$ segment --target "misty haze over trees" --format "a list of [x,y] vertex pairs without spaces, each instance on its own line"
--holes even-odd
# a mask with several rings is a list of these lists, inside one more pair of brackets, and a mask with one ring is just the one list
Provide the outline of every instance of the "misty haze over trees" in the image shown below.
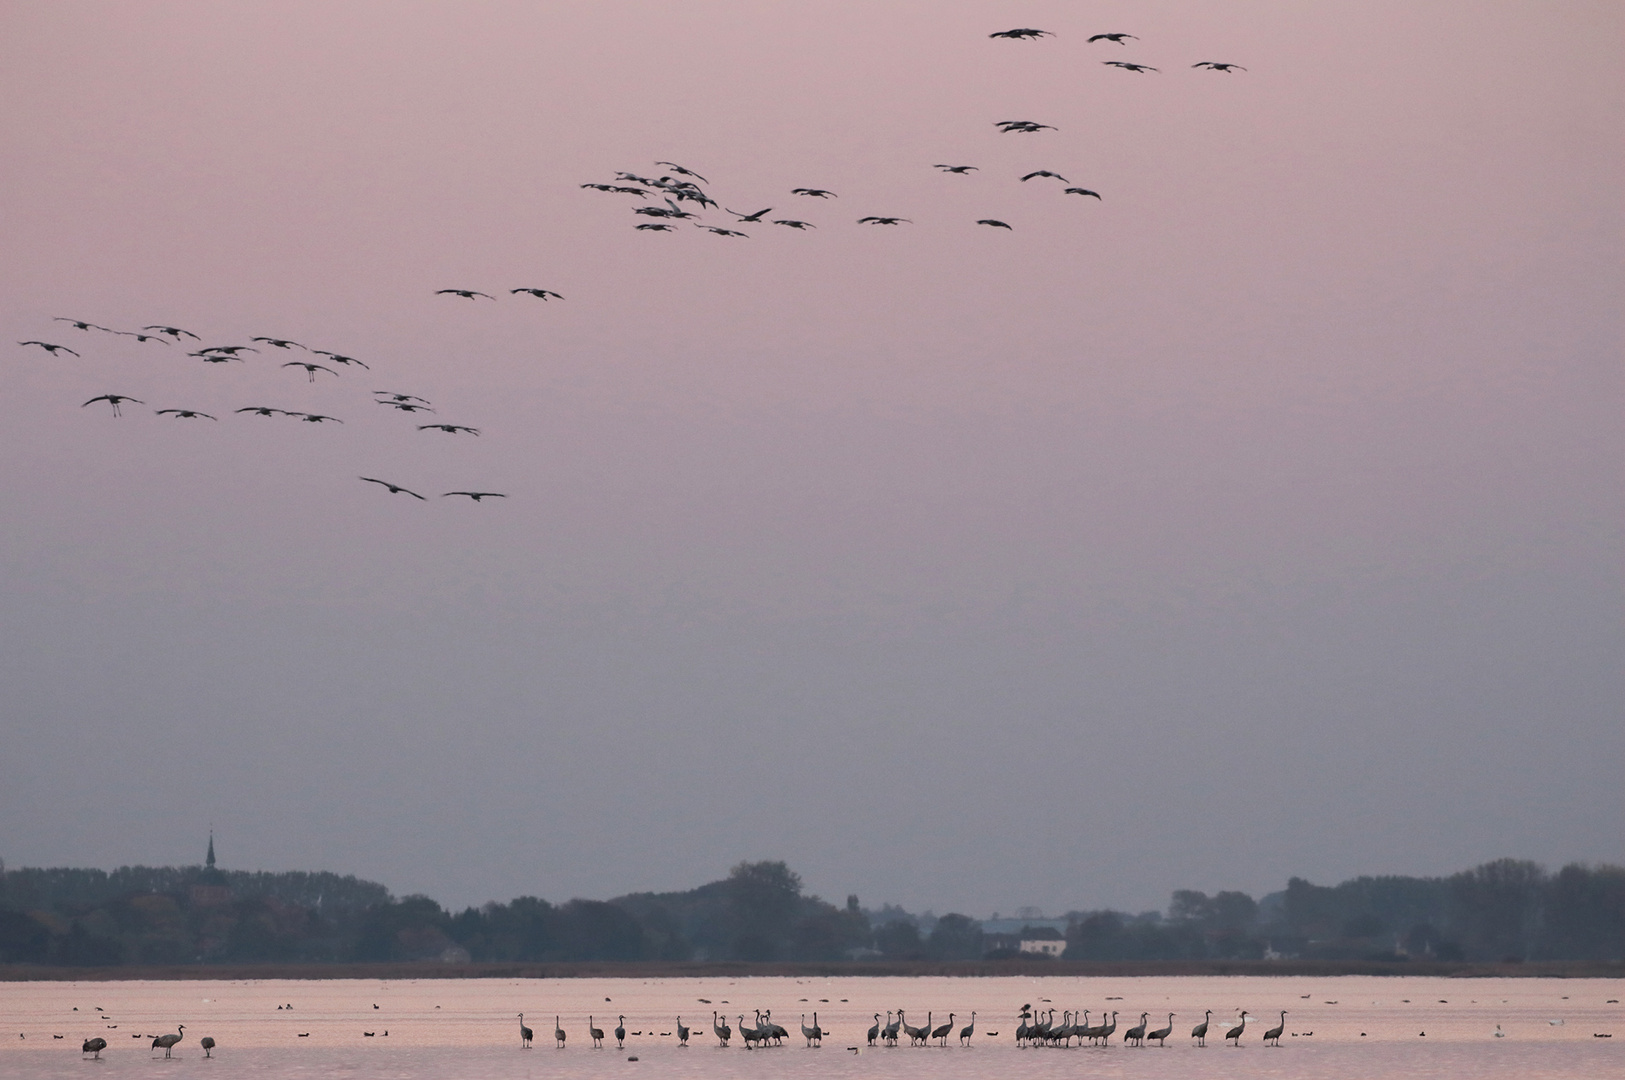
[[980,921],[961,914],[914,914],[889,905],[868,910],[852,895],[840,906],[804,892],[799,876],[781,861],[741,862],[725,878],[688,891],[632,894],[605,901],[574,899],[558,905],[530,896],[451,913],[426,896],[393,897],[384,886],[330,873],[253,873],[206,868],[0,869],[0,963],[70,965],[471,961],[965,961],[1021,956],[1023,938],[1064,941],[1064,960],[1103,961],[1304,958],[1403,962],[1411,958],[1450,961],[1625,960],[1625,868],[1571,864],[1552,874],[1535,863],[1504,858],[1445,878],[1363,877],[1324,887],[1293,877],[1284,890],[1256,900],[1243,892],[1175,891],[1166,912],[1075,911],[1057,919]]

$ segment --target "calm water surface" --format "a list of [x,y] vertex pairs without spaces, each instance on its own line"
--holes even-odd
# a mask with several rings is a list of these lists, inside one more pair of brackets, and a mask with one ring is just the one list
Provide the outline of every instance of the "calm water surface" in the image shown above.
[[[1079,1078],[1294,1078],[1472,1077],[1625,1079],[1625,1019],[1618,980],[1368,978],[834,978],[649,979],[0,983],[0,1075],[26,1080],[67,1076],[457,1078],[596,1077],[885,1080],[1042,1080]],[[1117,1010],[1120,1028],[1110,1047],[1020,1049],[1014,1045],[1015,1013],[1024,1001],[1046,1010]],[[954,1019],[956,1034],[947,1048],[868,1048],[863,1039],[874,1013],[902,1007],[913,1025]],[[725,1011],[734,1027],[763,1008],[792,1033],[783,1047],[745,1051],[738,1036],[723,1050],[711,1032],[712,1009]],[[1123,1047],[1119,1036],[1150,1012],[1153,1030],[1174,1012],[1175,1035],[1166,1047]],[[626,1048],[591,1049],[587,1019],[610,1034],[625,1014]],[[827,1034],[822,1049],[807,1049],[797,1027],[815,1011]],[[1240,1050],[1220,1045],[1222,1032],[1245,1009],[1250,1017]],[[1187,1033],[1211,1008],[1214,1034],[1205,1050],[1195,1048]],[[150,1048],[151,1038],[187,1027],[171,1061]],[[1283,1008],[1289,1012],[1280,1050],[1259,1045]],[[109,1040],[100,1063],[81,1057],[79,1044],[94,1035]],[[519,1049],[517,1012],[537,1034],[535,1049]],[[957,1033],[975,1009],[977,1032],[969,1047],[959,1047]],[[675,1017],[694,1028],[688,1048],[676,1044]],[[566,1050],[552,1044],[555,1013],[568,1034]],[[217,1041],[213,1059],[205,1059],[197,1041],[206,1034]]]

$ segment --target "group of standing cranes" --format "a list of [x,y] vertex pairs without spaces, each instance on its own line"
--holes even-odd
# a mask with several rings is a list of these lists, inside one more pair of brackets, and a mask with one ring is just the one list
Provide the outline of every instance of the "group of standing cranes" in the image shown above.
[[[1090,1025],[1088,1009],[1075,1014],[1070,1010],[1064,1011],[1060,1025],[1054,1022],[1055,1009],[1048,1010],[1047,1018],[1039,1019],[1028,1004],[1020,1012],[1020,1024],[1016,1031],[1016,1043],[1021,1046],[1071,1046],[1074,1037],[1079,1045],[1106,1046],[1117,1030],[1119,1012],[1102,1010],[1100,1023]],[[1157,1041],[1160,1046],[1166,1046],[1166,1039],[1173,1035],[1175,1012],[1168,1012],[1165,1025],[1149,1031],[1149,1013],[1141,1012],[1138,1024],[1125,1030],[1122,1036],[1123,1044],[1144,1047],[1148,1041]],[[1237,1021],[1225,1030],[1223,1040],[1238,1047],[1250,1015],[1242,1009]],[[1202,1021],[1192,1028],[1190,1035],[1198,1047],[1205,1047],[1213,1011],[1207,1010]],[[1281,1010],[1281,1024],[1264,1032],[1263,1044],[1277,1046],[1284,1031],[1286,1010]]]

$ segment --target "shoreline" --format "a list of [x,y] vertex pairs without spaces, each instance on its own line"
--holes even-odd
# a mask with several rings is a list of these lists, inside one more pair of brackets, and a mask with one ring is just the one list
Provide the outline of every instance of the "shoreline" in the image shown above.
[[217,981],[374,979],[378,980],[769,977],[1103,977],[1236,976],[1264,977],[1409,976],[1472,978],[1625,978],[1625,963],[1572,961],[1508,963],[1471,963],[1292,960],[1130,961],[1075,962],[1018,960],[953,962],[901,961],[820,963],[608,961],[445,963],[292,963],[78,967],[0,964],[0,982]]

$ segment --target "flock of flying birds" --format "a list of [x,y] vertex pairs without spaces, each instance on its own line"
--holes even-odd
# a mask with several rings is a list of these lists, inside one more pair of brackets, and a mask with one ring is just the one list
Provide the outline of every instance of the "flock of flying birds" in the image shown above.
[[[341,368],[370,370],[370,365],[353,356],[326,349],[315,349],[285,337],[255,336],[250,343],[206,346],[184,354],[209,366],[246,362],[245,353],[258,354],[274,349],[296,357],[301,353],[325,360],[291,359],[280,362],[280,368],[304,371],[309,383],[316,384],[319,372],[338,378]],[[141,343],[173,344],[186,343],[202,345],[200,335],[181,327],[162,324],[147,325],[138,331],[118,330],[77,318],[57,317],[53,320],[80,331],[132,338]],[[436,414],[431,401],[418,395],[388,390],[374,390],[372,402],[415,418],[421,413]],[[234,413],[263,417],[286,417],[309,424],[343,423],[343,419],[323,413],[306,412],[267,405],[246,405],[235,409]],[[125,404],[144,405],[148,402],[128,394],[111,392],[98,395],[82,403],[81,408],[105,402],[114,418],[122,417]],[[155,409],[154,414],[181,420],[219,421],[217,416],[197,408],[169,407]],[[451,435],[480,436],[479,427],[437,421],[417,424],[418,431],[436,431]],[[32,339],[18,342],[23,347],[38,347],[53,357],[82,357],[78,350],[59,343]],[[382,487],[391,494],[404,494],[425,502],[427,497],[402,485],[375,477],[361,476],[362,481]],[[441,497],[465,497],[474,502],[507,497],[506,493],[486,490],[458,490],[441,493]],[[510,292],[545,299],[563,297],[548,289],[522,288]],[[435,294],[471,298],[488,295],[474,290],[444,289]]]
[[[684,222],[717,236],[743,238],[750,234],[732,226],[769,224],[803,232],[818,226],[793,215],[771,219],[772,206],[744,214],[719,204],[704,189],[711,182],[697,171],[671,161],[657,161],[665,172],[655,177],[617,171],[614,182],[581,184],[581,188],[638,199],[632,214],[645,219],[634,226],[638,231],[672,233]],[[368,365],[355,357],[325,349],[314,349],[287,338],[256,336],[249,343],[201,347],[185,355],[207,365],[245,363],[244,353],[263,354],[260,347],[290,356],[279,366],[304,372],[311,385],[322,375],[340,378],[340,369],[368,369]],[[153,324],[136,331],[116,330],[73,317],[55,319],[79,331],[129,337],[142,344],[202,344],[198,334],[177,326]],[[413,394],[380,390],[371,392],[374,403],[415,418],[421,413],[435,414],[431,401]],[[261,417],[285,417],[309,424],[344,423],[336,416],[263,405],[245,405],[234,412]],[[1020,175],[1019,182],[1058,181],[1064,194],[1104,201],[1098,190],[1075,184],[1061,173],[1043,167]],[[105,402],[114,417],[122,416],[123,406],[148,404],[132,395],[108,392],[89,399],[82,408]],[[1003,120],[993,125],[1003,134],[1032,134],[1057,130],[1053,125],[1031,120]],[[1027,26],[990,33],[992,39],[1028,42],[1057,35]],[[417,425],[418,431],[435,431],[455,436],[479,436],[477,427],[436,421]],[[216,416],[193,407],[155,408],[156,415],[182,420],[218,420]],[[791,188],[793,198],[824,203],[839,197],[834,190],[811,186]],[[77,350],[59,343],[32,338],[18,344],[41,349],[52,356],[81,356]],[[426,496],[397,482],[363,475],[361,481],[426,502]],[[475,289],[446,288],[435,294],[471,301],[496,301],[496,295]],[[1125,31],[1089,35],[1086,44],[1124,45],[1139,38]],[[870,213],[855,220],[861,225],[890,226],[912,223],[908,217]],[[1108,58],[1100,63],[1133,74],[1157,73],[1161,69],[1141,63]],[[474,502],[507,497],[505,493],[485,490],[460,490],[441,493],[440,497],[465,497]],[[511,296],[525,295],[540,301],[562,300],[560,293],[546,288],[524,287],[508,290]],[[944,175],[965,176],[980,170],[976,165],[940,161],[932,166]],[[1222,73],[1248,70],[1232,62],[1200,61],[1191,68]],[[704,211],[722,209],[734,219],[723,226],[701,220]],[[976,225],[1013,231],[1013,226],[1000,218],[988,217],[977,219]]]
[[[774,207],[743,213],[718,204],[701,186],[711,182],[692,169],[670,161],[656,161],[669,172],[653,178],[626,171],[617,171],[613,181],[581,183],[580,188],[611,194],[634,196],[641,202],[632,208],[633,214],[649,219],[634,226],[637,231],[673,233],[683,221],[716,236],[746,238],[751,234],[732,226],[770,224],[801,231],[818,227],[798,217],[768,218]],[[1074,185],[1066,176],[1048,169],[1038,169],[1019,176],[1020,183],[1041,179],[1060,181],[1064,194],[1104,200],[1100,193],[1092,188]],[[1031,134],[1057,130],[1056,126],[1031,120],[1003,120],[993,124],[1003,134]],[[1028,40],[1057,36],[1052,31],[1023,27],[988,34],[991,39]],[[819,187],[795,187],[789,193],[799,199],[827,200],[839,197],[835,191]],[[857,224],[887,226],[913,223],[909,217],[871,214],[856,218]],[[1126,32],[1106,32],[1087,37],[1087,44],[1106,43],[1121,45],[1140,39]],[[1158,73],[1161,69],[1147,64],[1111,59],[1100,63],[1135,74]],[[1199,61],[1190,67],[1224,74],[1248,69],[1233,62]],[[966,176],[980,168],[969,164],[936,163],[931,166],[946,175]],[[700,220],[705,209],[721,209],[734,219],[723,226]],[[975,220],[977,225],[1013,231],[1013,226],[1000,218],[988,217]],[[651,196],[659,196],[663,206],[648,202]]]

